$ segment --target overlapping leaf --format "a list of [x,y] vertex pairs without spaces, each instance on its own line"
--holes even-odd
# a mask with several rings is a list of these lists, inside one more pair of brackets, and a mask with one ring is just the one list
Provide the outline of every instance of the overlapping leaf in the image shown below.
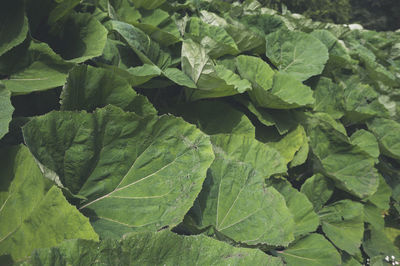
[[1,174],[2,178],[1,183],[0,201],[1,205],[0,220],[0,255],[10,254],[14,260],[20,260],[28,257],[34,249],[49,247],[59,244],[66,239],[73,239],[78,238],[98,241],[98,237],[91,226],[88,219],[78,212],[76,208],[70,205],[64,197],[60,189],[52,185],[50,181],[44,178],[32,155],[27,148],[23,146],[18,147],[2,148],[0,156],[1,160]]
[[216,135],[211,137],[216,158],[209,170],[198,200],[202,211],[194,214],[200,228],[212,226],[220,233],[238,242],[254,245],[257,244],[286,245],[294,239],[294,221],[282,195],[273,188],[265,186],[265,179],[273,174],[285,171],[285,165],[279,153],[274,149],[245,136],[237,135]]
[[[272,265],[274,266],[283,265],[282,261],[278,258],[270,256],[258,250],[234,247],[226,243],[218,241],[202,235],[196,236],[183,236],[177,235],[164,229],[163,231],[155,233],[148,233],[130,234],[119,241],[105,241],[99,244],[91,241],[77,240],[66,241],[59,247],[51,249],[41,249],[32,254],[32,258],[27,262],[47,266],[55,266],[69,264],[79,264],[84,265],[99,264],[126,265],[183,265],[192,264],[194,257],[199,265]],[[207,254],[204,256],[197,256],[200,254]]]
[[157,230],[165,226],[175,226],[181,221],[199,192],[206,174],[206,170],[214,158],[208,137],[192,126],[179,119],[168,116],[156,117],[152,116],[143,118],[133,113],[126,113],[117,107],[108,106],[91,114],[84,112],[54,112],[34,119],[24,127],[24,138],[29,148],[41,164],[57,175],[60,183],[82,199],[77,207],[89,217],[99,235],[118,237],[129,231]]

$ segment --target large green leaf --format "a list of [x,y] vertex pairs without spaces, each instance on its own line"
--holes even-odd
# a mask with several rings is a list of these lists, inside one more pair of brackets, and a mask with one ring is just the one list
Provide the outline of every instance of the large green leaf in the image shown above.
[[25,15],[24,8],[24,2],[21,0],[17,0],[13,1],[6,1],[2,3],[2,7],[0,10],[0,25],[2,25],[0,28],[0,56],[11,49],[24,41],[27,36],[28,28],[28,21]]
[[78,240],[65,241],[58,247],[47,249],[41,249],[34,252],[32,256],[28,261],[30,264],[48,266],[77,265],[91,265],[95,264],[114,265],[188,265],[195,263],[199,265],[260,265],[273,266],[283,265],[282,261],[278,258],[270,256],[256,249],[238,248],[217,240],[202,235],[194,236],[181,236],[173,233],[167,230],[155,233],[146,233],[130,234],[119,240],[109,240],[98,243],[92,241]]
[[236,110],[226,103],[217,100],[207,101],[200,101],[177,105],[173,108],[172,112],[178,116],[182,116],[185,120],[195,125],[204,132],[209,135],[222,134],[237,134],[246,135],[250,137],[255,137],[255,129],[253,125],[246,115],[241,112]]
[[341,200],[325,207],[318,213],[321,220],[322,229],[328,238],[339,248],[352,255],[356,254],[359,250],[363,237],[364,229],[363,204],[349,200]]
[[400,123],[396,122],[397,121],[381,118],[377,118],[367,123],[368,129],[372,131],[378,141],[380,149],[383,154],[396,159],[400,159],[400,138],[398,133],[400,132]]
[[309,105],[314,103],[313,93],[311,89],[300,82],[291,75],[285,73],[275,72],[270,68],[268,64],[261,59],[256,57],[242,55],[237,58],[237,67],[239,72],[242,77],[249,80],[253,84],[253,89],[249,93],[252,99],[258,106],[270,108],[283,109],[288,109],[300,107],[305,105]]
[[206,23],[212,25],[218,26],[224,28],[229,35],[233,38],[236,44],[240,51],[260,50],[258,49],[264,50],[265,42],[264,37],[259,35],[252,31],[247,29],[249,28],[246,25],[241,23],[236,20],[227,17],[227,21],[214,13],[203,10],[199,13],[201,13],[201,19]]
[[243,97],[235,97],[235,100],[246,107],[249,111],[255,115],[260,122],[266,126],[275,126],[278,131],[280,135],[284,135],[290,131],[296,129],[298,123],[295,118],[295,113],[290,110],[277,110],[264,108],[260,107],[256,107],[253,102]]
[[119,107],[124,110],[134,112],[141,116],[156,114],[156,111],[146,97],[137,94],[128,83],[127,81],[109,70],[91,67],[86,65],[76,67],[70,71],[65,85],[61,95],[61,110],[86,110],[90,112],[94,111],[97,108],[112,104]]
[[343,79],[342,83],[345,87],[344,92],[345,111],[346,111],[344,123],[349,124],[354,124],[368,119],[372,117],[379,116],[387,117],[390,114],[383,104],[379,101],[379,94],[370,86],[362,83],[358,80],[357,76],[351,76],[351,78]]
[[132,1],[135,6],[135,7],[140,8],[148,9],[148,10],[157,8],[165,2],[165,0],[132,0]]
[[321,43],[318,39],[309,34],[298,31],[290,31],[283,29],[267,35],[266,40],[266,55],[281,72],[289,73],[297,79],[303,81],[315,75],[321,74],[328,59],[328,50],[325,45]]
[[308,121],[307,132],[310,139],[310,146],[313,153],[317,158],[315,165],[316,170],[324,175],[333,179],[338,187],[358,197],[363,198],[367,197],[375,193],[379,184],[377,171],[374,167],[375,160],[357,146],[351,143],[342,124],[338,123],[325,113],[317,113],[309,117]]
[[4,88],[4,87],[1,82],[0,85],[0,115],[1,113],[0,120],[0,140],[9,130],[9,124],[12,118],[12,115],[14,111],[14,108],[11,103],[11,98],[10,100],[11,95],[10,91]]
[[213,226],[216,231],[238,242],[249,244],[287,245],[293,240],[294,222],[291,214],[285,203],[285,199],[272,187],[266,187],[265,179],[273,174],[285,172],[285,165],[282,158],[276,150],[251,138],[240,135],[216,135],[211,137],[216,158],[209,170],[202,191],[199,196],[200,212],[193,214],[200,228]]
[[364,151],[374,158],[378,158],[379,154],[379,148],[378,143],[375,137],[371,132],[362,129],[355,132],[351,135],[351,142],[359,147]]
[[162,70],[166,68],[171,65],[171,55],[161,49],[159,44],[153,40],[141,30],[134,26],[124,22],[116,21],[111,21],[112,29],[120,34],[144,64],[156,65]]
[[301,188],[301,192],[305,194],[312,204],[313,202],[314,210],[318,212],[325,204],[329,200],[333,193],[334,185],[332,181],[326,177],[320,174],[316,174],[306,180],[303,184]]
[[[304,163],[307,158],[309,148],[306,133],[303,127],[300,124],[296,129],[290,132],[286,135],[278,142],[272,142],[268,144],[277,149],[281,154],[284,158],[286,163],[288,163],[295,159],[296,159],[294,166]],[[303,153],[302,149],[306,150]]]
[[213,61],[207,54],[206,50],[199,44],[191,40],[184,40],[182,47],[182,69],[184,73],[190,77],[197,86],[197,89],[191,90],[188,91],[188,98],[195,100],[205,98],[211,98],[228,96],[242,93],[251,89],[251,85],[249,81],[239,78],[241,77],[229,69],[222,65],[216,65]]
[[232,37],[228,34],[224,28],[208,24],[199,19],[200,18],[193,17],[188,24],[187,28],[188,34],[191,38],[193,40],[201,44],[206,50],[208,55],[213,58],[217,58],[227,54],[234,55],[239,53],[238,47]]
[[288,266],[295,266],[299,265],[310,266],[321,266],[330,265],[334,266],[341,265],[341,258],[339,254],[333,245],[320,234],[311,234],[297,241],[284,250],[277,254],[282,257]]
[[[179,29],[174,20],[174,15],[171,15],[167,12],[161,9],[146,10],[135,8],[135,4],[128,0],[112,0],[108,6],[108,12],[110,17],[114,20],[125,22],[134,26],[140,29],[162,46],[169,46],[181,41]],[[150,3],[146,3],[145,8],[148,8]],[[152,1],[153,5],[157,1]]]
[[379,180],[379,185],[377,190],[374,194],[367,198],[369,202],[376,206],[377,207],[381,210],[388,210],[390,206],[390,198],[392,194],[392,189],[386,182],[384,178],[380,175]]
[[108,106],[91,114],[84,112],[52,112],[44,116],[36,118],[23,127],[25,142],[39,162],[56,175],[60,183],[82,199],[78,205],[79,209],[90,217],[95,230],[102,236],[112,236],[119,237],[130,231],[157,230],[165,226],[176,226],[192,205],[206,176],[206,171],[214,158],[209,139],[193,126],[179,119],[169,116],[156,117],[150,116],[144,118],[132,113],[127,113],[116,107]]
[[33,157],[25,146],[2,148],[0,156],[0,170],[2,178],[0,184],[1,188],[0,197],[0,255],[7,254],[11,254],[13,259],[19,260],[29,256],[32,251],[37,248],[51,247],[60,243],[66,239],[73,239],[78,238],[92,240],[98,240],[98,237],[91,226],[88,219],[78,212],[75,207],[71,206],[64,197],[60,189],[52,185],[50,181],[44,178],[40,170]]
[[264,93],[272,88],[274,72],[270,66],[260,58],[251,56],[241,55],[237,56],[236,65],[241,76],[251,82],[253,86],[254,91],[251,92],[254,98],[257,98],[260,94],[260,98]]
[[5,64],[10,64],[13,60],[18,60],[20,65],[9,74],[8,78],[3,80],[4,86],[14,94],[26,94],[31,92],[45,90],[64,85],[69,69],[73,68],[73,64],[65,62],[59,55],[55,54],[47,44],[34,41],[31,41],[28,48],[22,52],[26,57],[22,60],[18,57],[18,53],[14,55],[13,50],[4,55]]
[[66,18],[59,22],[44,40],[49,43],[53,50],[59,54],[65,59],[75,63],[80,63],[90,59],[101,55],[106,44],[107,38],[107,29],[95,18],[87,13],[79,13],[71,12]]
[[371,227],[367,229],[364,235],[363,244],[363,248],[365,252],[370,258],[379,257],[381,262],[383,261],[386,256],[394,256],[399,259],[400,255],[400,249],[394,245],[386,235],[383,230],[374,228],[375,227]]
[[299,236],[305,235],[316,230],[319,225],[319,218],[315,212],[314,212],[312,203],[308,200],[306,196],[291,186],[291,185],[288,181],[276,179],[269,179],[269,184],[273,186],[279,193],[283,195],[286,201],[287,206],[292,213],[295,224],[295,228],[294,235],[296,238]]
[[314,93],[315,101],[314,111],[327,113],[333,118],[337,119],[341,118],[344,114],[344,101],[343,88],[340,86],[334,83],[329,79],[324,77],[321,77],[318,82],[315,88]]

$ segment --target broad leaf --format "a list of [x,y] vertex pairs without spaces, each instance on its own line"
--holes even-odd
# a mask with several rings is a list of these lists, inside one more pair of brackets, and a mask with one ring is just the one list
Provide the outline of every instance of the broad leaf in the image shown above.
[[310,88],[306,86],[289,74],[277,72],[276,73],[270,68],[268,64],[259,58],[241,55],[237,59],[237,67],[240,74],[243,78],[247,79],[252,83],[253,89],[249,93],[252,99],[258,106],[279,109],[288,109],[295,108],[306,105],[313,104],[315,100],[312,96],[313,93]]
[[21,0],[17,0],[13,1],[6,1],[2,3],[2,7],[0,11],[0,25],[3,25],[0,29],[0,56],[11,49],[24,41],[27,36],[28,28],[28,21],[25,15],[24,8],[24,2]]
[[314,93],[315,101],[314,111],[328,113],[332,118],[337,119],[341,118],[344,114],[344,101],[343,88],[333,82],[329,78],[321,77],[316,85]]
[[304,194],[301,193],[291,186],[291,184],[287,181],[276,179],[270,179],[269,184],[275,188],[278,192],[284,196],[287,205],[293,216],[295,224],[295,228],[294,235],[296,238],[299,236],[305,235],[316,230],[319,225],[319,218],[313,209],[313,205],[311,203]]
[[208,138],[193,126],[179,119],[169,116],[156,117],[150,116],[144,118],[132,113],[127,113],[116,107],[108,106],[91,114],[84,112],[52,112],[44,116],[35,118],[23,128],[25,142],[39,162],[57,175],[60,183],[82,199],[78,205],[79,209],[90,217],[95,230],[103,237],[109,236],[118,237],[129,231],[155,231],[163,227],[177,225],[192,205],[206,176],[206,171],[214,158]]
[[0,140],[9,130],[9,123],[10,123],[12,119],[12,115],[14,111],[14,107],[12,106],[10,96],[11,98],[11,94],[0,82],[0,115],[1,113],[0,120]]
[[156,65],[162,70],[170,66],[171,62],[171,55],[164,51],[160,48],[159,44],[152,40],[141,30],[136,27],[124,22],[116,21],[111,21],[112,29],[120,34],[125,40],[131,48],[138,56],[144,64]]
[[284,250],[277,254],[282,257],[288,266],[293,265],[321,266],[325,265],[334,266],[341,265],[341,258],[335,247],[327,240],[323,236],[319,234],[311,234],[297,241]]
[[61,95],[61,110],[86,110],[90,112],[94,111],[97,108],[112,104],[119,107],[124,110],[134,112],[141,116],[156,114],[156,111],[146,97],[137,94],[128,83],[127,81],[109,70],[96,68],[89,66],[83,65],[76,67],[70,71],[65,85]]
[[196,42],[201,44],[205,49],[208,55],[212,58],[217,58],[227,54],[234,55],[239,53],[238,47],[232,37],[228,34],[224,28],[208,24],[195,17],[190,20],[187,29],[188,35]]
[[380,149],[383,154],[396,159],[400,159],[400,140],[398,132],[400,132],[400,124],[393,120],[386,119],[382,118],[377,118],[368,123],[368,129],[372,131],[377,139],[379,144]]
[[360,198],[365,198],[375,193],[379,184],[377,172],[374,166],[374,158],[373,158],[356,146],[352,144],[347,136],[343,125],[335,121],[328,115],[324,113],[318,113],[309,117],[308,121],[307,132],[310,139],[310,146],[314,155],[319,159],[315,161],[315,167],[317,171],[333,179],[338,187]]
[[2,178],[0,185],[1,186],[0,199],[1,210],[0,217],[0,255],[7,254],[11,254],[12,258],[16,260],[24,259],[35,249],[40,248],[49,247],[59,244],[66,239],[73,239],[78,238],[92,240],[98,240],[98,237],[91,226],[88,219],[78,212],[75,207],[70,205],[64,197],[60,189],[52,185],[50,181],[44,178],[33,157],[25,146],[18,146],[9,148],[2,148],[0,156],[0,170]]
[[[285,199],[273,188],[265,185],[265,179],[273,174],[285,171],[285,167],[282,159],[277,151],[251,138],[239,135],[216,135],[211,137],[216,158],[209,170],[202,191],[199,196],[199,201],[201,212],[193,214],[200,228],[211,226],[218,232],[238,242],[249,244],[287,245],[293,240],[294,222],[291,214],[285,203]],[[275,230],[277,225],[281,230]]]
[[251,90],[251,85],[249,81],[239,78],[241,77],[229,69],[222,65],[215,65],[202,46],[190,40],[184,40],[182,47],[182,69],[184,73],[190,77],[197,86],[197,89],[187,91],[188,97],[189,99],[194,100],[205,98],[211,98],[228,96],[242,93],[248,90]]
[[59,24],[55,25],[53,30],[49,35],[45,37],[44,41],[48,42],[54,51],[59,54],[65,59],[75,63],[80,63],[90,59],[101,55],[106,44],[107,36],[107,30],[100,22],[88,13],[77,13],[73,12]]
[[158,7],[164,3],[166,1],[164,0],[132,0],[132,1],[136,8],[142,8],[147,9],[149,10],[154,9]]
[[270,34],[266,38],[266,55],[281,72],[289,73],[297,79],[303,81],[315,75],[321,74],[328,59],[328,50],[325,45],[321,43],[318,39],[309,34],[297,31],[290,31],[283,29]]
[[[294,166],[304,163],[307,158],[308,152],[308,142],[305,130],[300,124],[296,129],[290,132],[286,135],[278,142],[271,142],[269,145],[275,148],[280,152],[286,163],[290,162],[296,158],[295,164]],[[300,154],[302,148],[305,149],[305,152]],[[302,159],[300,156],[295,156],[301,154]]]
[[[14,94],[26,94],[32,92],[45,90],[64,85],[69,69],[73,68],[73,64],[65,62],[61,57],[54,53],[48,45],[44,43],[40,43],[35,41],[31,41],[29,47],[22,53],[26,53],[28,60],[19,62],[21,65],[10,74],[7,79],[3,80],[4,86]],[[10,52],[4,55],[5,56],[10,53],[10,58],[5,58],[6,61],[19,60],[19,58],[13,58],[19,54],[11,53],[15,50],[11,50]]]
[[182,116],[187,121],[195,125],[204,132],[209,135],[222,134],[237,134],[246,135],[250,137],[255,137],[255,129],[253,125],[246,115],[236,110],[229,105],[221,101],[214,100],[212,101],[203,101],[205,100],[191,103],[183,104],[175,106],[171,111],[178,116]]
[[382,262],[386,256],[392,257],[390,256],[395,256],[396,258],[400,258],[400,249],[394,245],[391,241],[386,235],[384,231],[376,228],[371,227],[367,229],[364,235],[363,244],[363,249],[367,255],[371,258],[379,256]]
[[363,204],[349,200],[341,200],[325,207],[318,213],[321,220],[322,229],[328,238],[339,248],[352,255],[357,253],[361,245],[364,229]]
[[301,192],[305,194],[310,201],[314,206],[314,210],[318,212],[325,204],[329,200],[333,193],[334,185],[332,181],[326,177],[320,174],[316,174],[309,178],[305,181],[301,188]]
[[89,265],[97,264],[116,265],[189,265],[195,261],[197,265],[260,265],[273,266],[283,265],[282,261],[278,258],[270,256],[256,249],[238,248],[202,235],[194,236],[183,236],[177,235],[164,229],[163,231],[155,233],[146,233],[130,234],[119,240],[110,240],[104,241],[99,244],[92,241],[78,240],[65,241],[58,247],[50,249],[41,249],[34,252],[31,258],[28,262],[36,265],[51,266],[61,266],[66,264]]
[[233,38],[236,44],[240,51],[260,50],[264,50],[265,40],[263,36],[260,36],[251,30],[249,31],[247,26],[241,23],[236,20],[227,17],[227,20],[224,19],[213,13],[202,10],[201,13],[201,19],[208,24],[218,26],[224,28],[229,35]]
[[373,134],[368,131],[362,129],[357,131],[352,134],[350,139],[352,143],[356,145],[361,149],[374,158],[378,158],[379,154],[379,148],[377,140]]

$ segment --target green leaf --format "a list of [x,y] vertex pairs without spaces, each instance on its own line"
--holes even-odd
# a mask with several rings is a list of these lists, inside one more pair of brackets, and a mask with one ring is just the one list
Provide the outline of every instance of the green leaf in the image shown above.
[[384,216],[383,213],[384,211],[376,206],[370,202],[366,202],[364,205],[364,222],[368,224],[369,224],[376,229],[383,230],[385,226]]
[[293,216],[295,224],[295,229],[294,234],[295,238],[306,234],[315,231],[319,225],[319,218],[313,209],[313,206],[306,196],[294,188],[292,186],[288,181],[275,179],[269,179],[269,184],[273,186],[278,192],[284,196],[286,204]]
[[287,264],[288,265],[300,265],[315,266],[330,265],[334,266],[341,265],[341,258],[339,254],[333,245],[320,234],[311,234],[295,242],[282,252],[278,252],[278,255],[282,257]]
[[377,118],[367,123],[369,130],[374,134],[378,141],[381,153],[392,158],[400,159],[400,138],[398,133],[400,129],[400,125],[397,121],[381,118]]
[[341,200],[325,207],[318,212],[321,222],[323,231],[330,240],[339,248],[352,255],[356,254],[359,250],[363,237],[364,229],[363,204],[349,200]]
[[91,226],[88,220],[66,201],[60,189],[52,185],[50,181],[44,178],[33,157],[25,146],[17,146],[9,148],[2,148],[0,156],[0,168],[2,179],[0,184],[1,188],[0,197],[1,210],[0,217],[0,254],[11,254],[14,260],[19,260],[29,256],[34,249],[54,246],[60,243],[66,239],[73,239],[78,238],[92,240],[98,240],[98,237]]
[[344,114],[344,101],[343,88],[337,84],[332,82],[329,78],[321,77],[318,82],[315,88],[314,92],[315,102],[314,111],[328,113],[332,118],[336,119],[340,119]]
[[309,178],[305,181],[301,188],[301,192],[304,193],[313,205],[316,212],[318,212],[332,196],[334,188],[333,182],[329,179],[320,174],[316,174]]
[[[258,244],[279,245],[287,246],[293,240],[294,222],[291,214],[285,203],[285,199],[273,188],[265,185],[265,179],[273,174],[284,172],[285,168],[284,162],[276,150],[251,138],[240,135],[216,135],[211,137],[216,158],[208,171],[207,178],[198,199],[202,211],[193,215],[199,227],[204,228],[211,226],[218,232],[235,241],[252,245]],[[281,230],[276,230],[277,226]]]
[[202,46],[190,40],[184,40],[182,47],[182,71],[191,78],[197,86],[197,89],[187,91],[188,97],[189,99],[194,100],[205,98],[211,98],[228,96],[242,93],[251,89],[251,84],[246,80],[242,80],[239,75],[236,74],[222,65],[215,65]]
[[368,201],[376,206],[381,210],[388,210],[390,206],[390,198],[392,195],[392,189],[386,182],[384,178],[380,175],[379,176],[379,185],[377,190],[374,194],[367,198]]
[[231,55],[235,55],[239,53],[238,48],[233,38],[228,34],[224,28],[208,24],[199,19],[200,18],[193,17],[188,24],[187,29],[188,34],[192,40],[196,42],[201,44],[206,50],[208,55],[212,58],[217,58],[227,54]]
[[4,87],[1,82],[0,85],[0,115],[1,113],[0,122],[0,140],[9,130],[9,123],[10,123],[12,119],[12,115],[14,111],[14,108],[11,103],[11,92],[4,88]]
[[[5,80],[2,80],[7,89],[11,91],[14,94],[25,94],[36,91],[41,91],[64,85],[69,69],[73,68],[73,64],[65,62],[61,57],[54,53],[48,45],[44,43],[39,43],[32,40],[26,52],[28,54],[26,55],[28,62],[23,62],[21,66]],[[14,60],[18,60],[18,58],[14,58]],[[13,61],[13,58],[8,59]]]
[[175,115],[184,117],[183,118],[187,121],[197,126],[201,130],[209,135],[222,134],[235,134],[246,135],[250,137],[255,137],[255,129],[253,125],[246,115],[238,111],[222,101],[213,100],[213,101],[203,101],[198,101],[175,106],[173,111]]
[[379,155],[379,148],[378,143],[374,135],[368,131],[362,129],[353,133],[350,138],[352,144],[356,145],[372,157],[377,159]]
[[379,184],[377,171],[374,167],[375,160],[359,148],[351,143],[342,124],[338,123],[325,113],[316,113],[309,117],[307,121],[308,125],[306,128],[307,134],[310,139],[310,146],[314,155],[318,158],[315,162],[315,170],[334,180],[338,187],[360,198],[365,198],[375,193]]
[[24,2],[21,0],[16,0],[14,1],[6,1],[2,3],[2,7],[0,11],[0,25],[3,25],[0,29],[0,56],[14,47],[18,45],[24,41],[27,36],[28,28],[28,21],[25,15],[24,8]]
[[109,70],[83,65],[76,67],[70,71],[61,95],[61,110],[86,110],[90,112],[94,111],[96,108],[103,107],[109,104],[117,106],[126,111],[134,112],[141,116],[156,114],[157,112],[145,96],[138,95],[132,88],[127,81]]
[[233,38],[237,46],[241,52],[253,50],[260,50],[258,49],[264,50],[265,45],[265,41],[264,37],[260,36],[254,32],[248,29],[246,25],[241,23],[236,20],[227,17],[226,20],[213,13],[203,10],[199,13],[201,13],[201,18],[205,23],[218,26],[224,28],[229,35]]
[[163,75],[178,85],[190,88],[196,88],[196,84],[184,73],[180,70],[176,68],[167,68],[164,72],[163,70]]
[[327,48],[329,52],[329,59],[326,66],[328,69],[330,68],[341,67],[339,68],[347,67],[351,64],[357,64],[358,62],[352,59],[344,43],[339,41],[338,39],[334,34],[327,30],[320,29],[318,30],[311,31],[311,35],[321,41]]
[[116,107],[108,106],[92,113],[80,112],[53,112],[41,117],[37,117],[23,127],[25,142],[39,162],[51,171],[57,174],[60,183],[82,199],[78,205],[80,210],[89,217],[96,231],[103,237],[120,237],[125,233],[131,231],[155,231],[165,226],[172,227],[180,223],[201,189],[207,170],[214,158],[209,139],[193,126],[179,119],[169,116],[156,117],[150,116],[144,118],[132,113],[127,113]]
[[279,134],[283,135],[289,132],[289,130],[293,130],[297,128],[298,123],[294,117],[296,115],[290,110],[280,110],[268,109],[260,107],[256,107],[251,101],[246,99],[243,97],[235,97],[235,100],[246,107],[250,112],[254,114],[261,123],[267,126],[275,126],[279,133]]
[[264,14],[258,14],[254,15],[245,15],[240,18],[240,22],[247,26],[247,27],[263,36],[276,31],[280,29],[285,27],[283,21],[280,17],[276,15]]
[[252,97],[257,99],[259,98],[263,98],[264,94],[272,88],[274,72],[269,65],[260,58],[251,56],[241,55],[236,58],[236,64],[238,71],[242,77],[250,81],[252,84],[254,90],[251,93]]
[[303,81],[311,77],[322,73],[324,66],[328,59],[328,50],[324,44],[314,37],[312,35],[297,31],[279,30],[266,36],[266,55],[278,69],[282,72],[290,74],[298,80]]
[[145,83],[150,80],[154,77],[160,76],[162,72],[157,66],[148,64],[143,64],[145,65],[134,67],[129,68],[125,71],[128,73],[121,74],[130,82],[131,86],[137,86]]
[[75,63],[81,63],[87,60],[101,55],[106,44],[107,38],[107,30],[100,22],[88,13],[79,13],[71,12],[61,24],[55,25],[53,31],[48,35],[49,40],[47,41],[54,51],[59,54],[65,59]]
[[307,152],[305,158],[301,158],[304,160],[299,160],[295,163],[303,164],[307,158],[308,150],[308,142],[305,130],[300,124],[296,129],[290,132],[286,135],[278,142],[272,142],[268,144],[273,147],[279,151],[287,164],[294,159],[297,152],[299,152],[302,147],[306,146]]
[[361,83],[356,76],[353,76],[347,80],[343,81],[345,87],[344,92],[344,96],[345,108],[346,112],[344,121],[348,124],[355,124],[359,122],[362,122],[372,117],[381,116],[385,117],[389,115],[388,111],[385,107],[379,100],[379,95],[371,86]]
[[268,64],[261,59],[256,57],[242,55],[237,58],[237,67],[239,72],[242,77],[252,82],[253,90],[249,92],[251,98],[258,106],[270,108],[283,109],[297,108],[298,107],[314,103],[313,93],[310,88],[304,85],[292,76],[284,73],[274,72],[269,66]]
[[387,236],[383,230],[374,228],[375,227],[370,227],[364,235],[363,244],[363,249],[367,255],[371,258],[379,256],[382,260],[387,256],[392,257],[390,256],[395,256],[396,258],[400,258],[400,252],[399,248],[395,246]]
[[166,68],[171,65],[171,55],[164,51],[160,48],[159,44],[149,38],[143,31],[132,25],[123,22],[117,21],[111,21],[112,29],[120,34],[128,44],[133,51],[137,54],[141,61],[145,64],[156,65],[162,70]]
[[148,10],[155,9],[161,5],[166,1],[164,0],[132,0],[132,1],[136,8],[143,8]]
[[58,247],[47,249],[42,249],[35,251],[28,262],[35,265],[52,266],[73,265],[91,265],[95,264],[116,265],[189,265],[195,261],[198,265],[263,265],[274,266],[283,265],[282,261],[278,258],[267,255],[259,250],[255,249],[242,248],[234,247],[228,244],[202,235],[192,236],[183,236],[175,234],[167,230],[155,233],[146,233],[130,234],[119,240],[107,240],[100,243],[96,243],[92,241],[78,240],[65,241]]

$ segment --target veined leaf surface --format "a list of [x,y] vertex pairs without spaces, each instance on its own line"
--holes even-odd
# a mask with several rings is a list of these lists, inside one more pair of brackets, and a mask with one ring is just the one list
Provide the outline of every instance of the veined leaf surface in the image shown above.
[[102,236],[120,236],[129,231],[157,230],[165,226],[174,226],[181,222],[184,215],[188,211],[200,190],[206,175],[206,171],[214,158],[209,138],[193,126],[180,119],[170,116],[154,117],[156,116],[140,117],[133,113],[126,113],[116,107],[108,106],[91,114],[84,112],[53,112],[33,120],[24,127],[24,135],[26,143],[40,163],[57,174],[60,182],[74,194],[84,199],[79,204],[79,209],[89,217],[97,232]]

